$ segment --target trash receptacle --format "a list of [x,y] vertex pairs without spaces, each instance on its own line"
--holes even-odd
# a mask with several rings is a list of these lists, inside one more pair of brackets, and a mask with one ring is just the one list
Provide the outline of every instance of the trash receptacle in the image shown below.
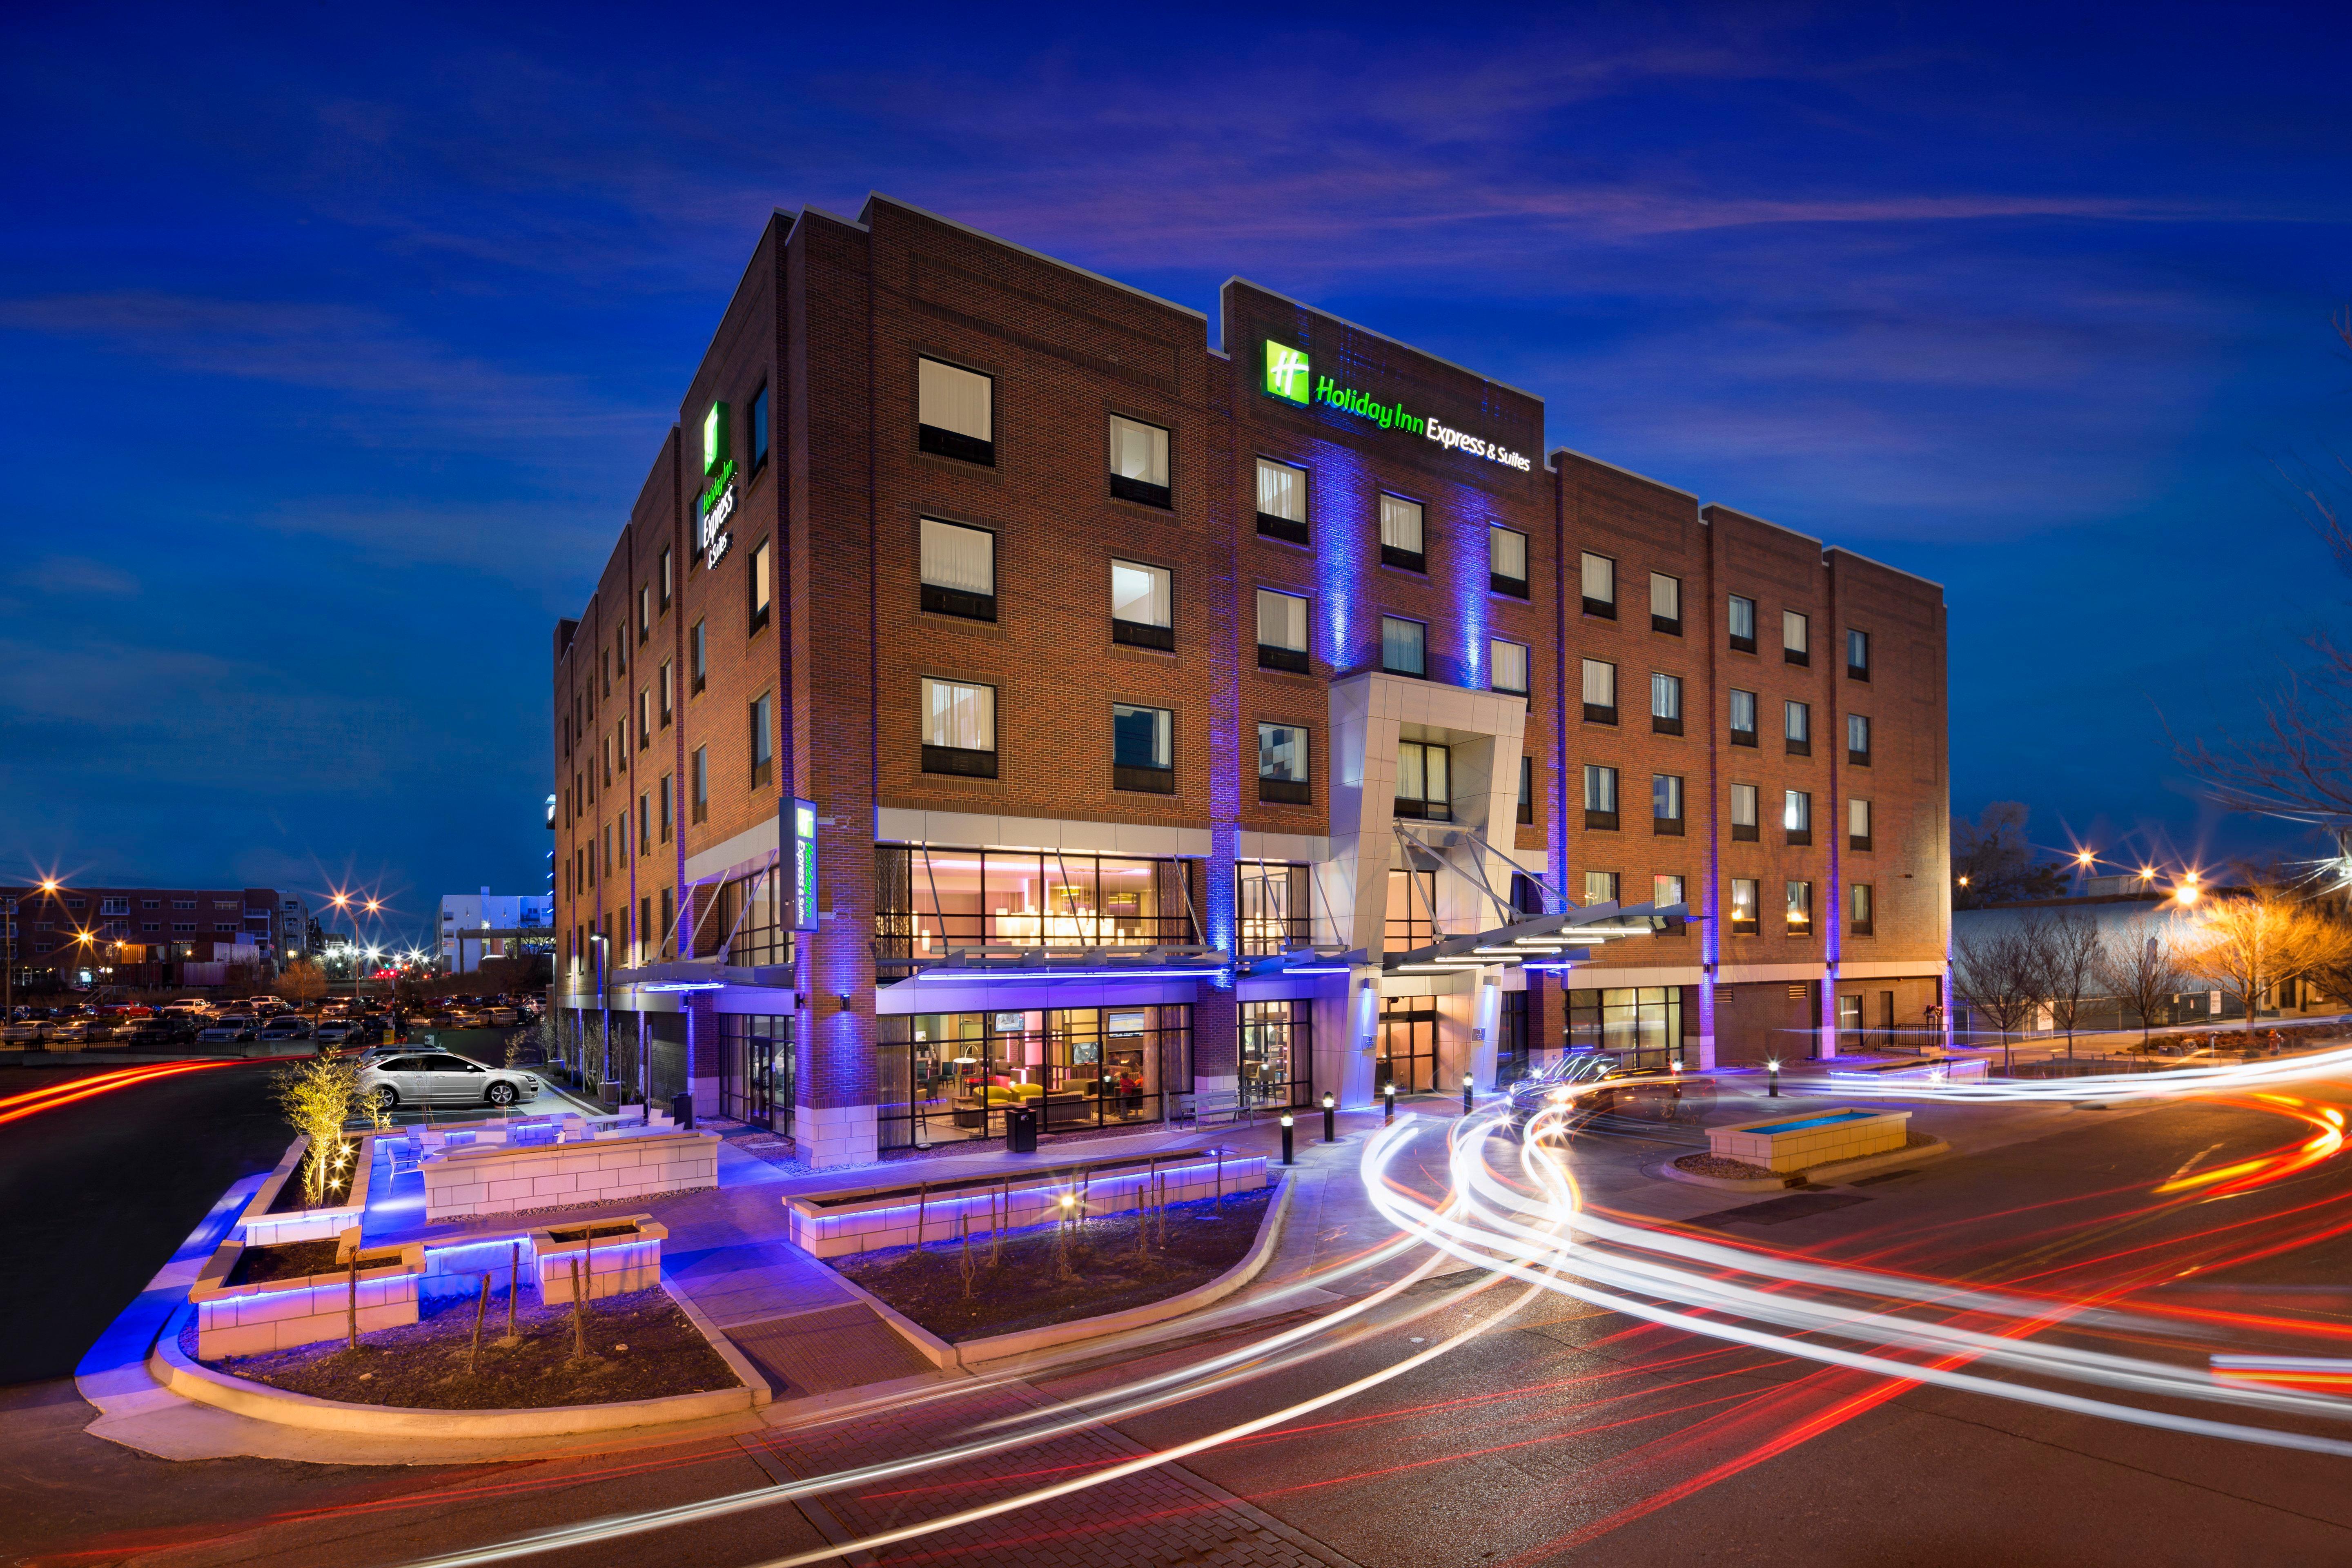
[[672,1096],[671,1111],[676,1127],[680,1130],[691,1130],[693,1126],[693,1098],[690,1091],[683,1091]]
[[1006,1113],[1007,1144],[1009,1152],[1025,1153],[1037,1151],[1038,1116],[1036,1110],[1024,1107],[1009,1110]]

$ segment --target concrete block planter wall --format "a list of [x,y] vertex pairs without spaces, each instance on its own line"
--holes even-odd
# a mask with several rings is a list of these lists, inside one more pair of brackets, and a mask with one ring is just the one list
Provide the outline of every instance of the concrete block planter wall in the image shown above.
[[299,1168],[310,1144],[308,1134],[296,1136],[288,1152],[257,1192],[236,1226],[238,1236],[248,1244],[261,1246],[337,1237],[359,1222],[367,1203],[373,1154],[370,1132],[352,1136],[356,1168],[351,1188],[343,1203],[310,1209],[291,1209],[274,1214],[268,1212],[289,1184],[299,1180]]
[[446,1146],[426,1156],[420,1167],[425,1188],[426,1221],[621,1201],[650,1194],[716,1188],[719,1135],[709,1132],[663,1131],[535,1147],[487,1144]]
[[601,1233],[616,1226],[630,1226],[628,1234],[588,1236],[592,1224],[555,1226],[531,1233],[531,1266],[543,1303],[568,1303],[573,1300],[573,1264],[579,1262],[588,1278],[587,1294],[590,1300],[654,1288],[659,1283],[661,1246],[668,1232],[648,1214],[593,1221],[593,1228]]
[[1835,1107],[1752,1122],[1708,1129],[1709,1153],[1783,1173],[1904,1149],[1908,1140],[1908,1110],[1874,1111]]
[[[199,1357],[205,1360],[259,1353],[344,1337],[349,1331],[354,1292],[350,1269],[258,1283],[226,1285],[248,1244],[233,1237],[209,1259],[189,1294],[197,1316]],[[417,1281],[425,1266],[421,1244],[357,1250],[356,1318],[361,1334],[417,1321]],[[341,1252],[347,1264],[356,1247],[358,1233],[354,1227],[348,1234]]]
[[1220,1164],[1213,1153],[1194,1150],[1162,1156],[1156,1167],[1135,1156],[1120,1157],[1111,1169],[1080,1167],[1079,1173],[1031,1169],[1011,1178],[1009,1215],[1002,1179],[976,1178],[940,1184],[926,1195],[906,1185],[786,1198],[792,1242],[821,1258],[914,1244],[918,1238],[942,1241],[958,1235],[967,1215],[974,1235],[1001,1223],[1010,1229],[1044,1223],[1060,1215],[1064,1193],[1082,1194],[1086,1216],[1128,1212],[1146,1203],[1184,1203],[1254,1190],[1267,1184],[1267,1160],[1264,1155],[1227,1155]]

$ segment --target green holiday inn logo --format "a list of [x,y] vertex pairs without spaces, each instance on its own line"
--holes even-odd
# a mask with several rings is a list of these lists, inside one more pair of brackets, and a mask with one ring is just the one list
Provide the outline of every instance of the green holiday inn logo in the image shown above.
[[1265,389],[1268,394],[1305,406],[1309,401],[1309,363],[1305,353],[1268,340],[1265,343]]

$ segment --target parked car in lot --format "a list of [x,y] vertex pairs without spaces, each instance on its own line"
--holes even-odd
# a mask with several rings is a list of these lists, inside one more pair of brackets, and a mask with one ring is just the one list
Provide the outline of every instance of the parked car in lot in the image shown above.
[[0,1043],[26,1046],[37,1045],[42,1042],[47,1022],[46,1018],[26,1017],[16,1018],[0,1026]]
[[319,1023],[314,1033],[315,1041],[322,1047],[331,1046],[341,1047],[350,1044],[359,1026],[354,1021],[341,1018],[328,1018]]
[[247,1014],[225,1014],[205,1025],[198,1032],[197,1040],[207,1043],[228,1043],[251,1041],[256,1038],[260,1021],[253,1016]]
[[289,1014],[272,1018],[261,1024],[255,1036],[260,1042],[282,1042],[310,1040],[312,1037],[313,1027],[310,1021],[299,1016]]
[[184,1019],[167,1018],[161,1016],[135,1021],[127,1030],[117,1032],[118,1042],[135,1047],[165,1046],[188,1043],[195,1038],[197,1031],[193,1023]]
[[100,1020],[82,1016],[76,1016],[60,1018],[53,1017],[46,1024],[43,1037],[46,1044],[85,1044],[94,1040],[103,1041],[110,1038],[111,1027]]
[[520,1023],[520,1016],[515,1008],[509,1006],[499,1005],[488,1009],[486,1016],[488,1024],[494,1026],[511,1026]]
[[509,1106],[536,1097],[541,1082],[533,1073],[511,1068],[490,1068],[450,1053],[408,1049],[367,1055],[359,1080],[361,1091],[385,1106]]
[[436,1028],[455,1028],[459,1026],[457,1021],[457,1014],[445,1010],[433,1013],[425,1020],[426,1026]]

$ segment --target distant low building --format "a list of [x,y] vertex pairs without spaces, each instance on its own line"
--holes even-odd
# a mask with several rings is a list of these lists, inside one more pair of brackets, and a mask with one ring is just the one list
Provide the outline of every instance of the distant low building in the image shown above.
[[526,952],[550,952],[554,940],[551,895],[494,895],[487,886],[476,893],[444,895],[440,901],[437,930],[440,967],[445,973],[459,973],[478,967],[482,958],[516,956]]
[[109,888],[61,885],[0,887],[0,918],[13,913],[15,969],[19,980],[51,979],[67,986],[221,984],[201,966],[191,979],[187,964],[272,968],[285,962],[279,892],[268,888],[201,889]]

